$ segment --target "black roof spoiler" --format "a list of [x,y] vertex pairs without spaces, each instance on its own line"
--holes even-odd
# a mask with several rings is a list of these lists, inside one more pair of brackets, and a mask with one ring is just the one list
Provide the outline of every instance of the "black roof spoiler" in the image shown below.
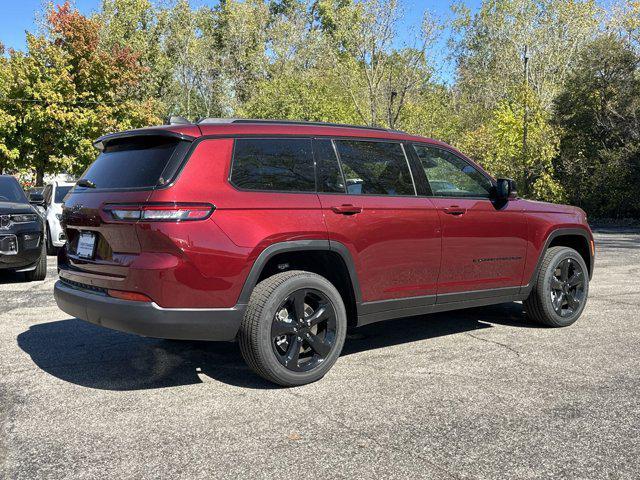
[[148,136],[155,137],[166,137],[189,141],[192,141],[196,138],[190,135],[159,128],[146,128],[140,129],[131,130],[109,134],[102,136],[93,142],[94,147],[95,147],[102,152],[107,144],[115,140],[127,138]]

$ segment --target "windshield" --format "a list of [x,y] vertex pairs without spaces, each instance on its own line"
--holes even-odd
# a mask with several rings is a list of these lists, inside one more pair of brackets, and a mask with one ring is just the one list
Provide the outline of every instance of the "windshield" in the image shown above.
[[56,204],[62,203],[64,198],[71,189],[74,186],[58,186],[56,189],[55,194],[54,203],[58,203]]
[[0,202],[28,203],[27,199],[22,189],[17,181],[12,177],[0,177]]

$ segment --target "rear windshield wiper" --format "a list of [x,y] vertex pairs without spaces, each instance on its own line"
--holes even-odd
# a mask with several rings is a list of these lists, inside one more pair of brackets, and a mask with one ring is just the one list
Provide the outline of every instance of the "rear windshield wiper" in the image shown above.
[[96,188],[96,187],[95,183],[88,179],[81,179],[77,181],[76,185],[81,187],[92,188]]

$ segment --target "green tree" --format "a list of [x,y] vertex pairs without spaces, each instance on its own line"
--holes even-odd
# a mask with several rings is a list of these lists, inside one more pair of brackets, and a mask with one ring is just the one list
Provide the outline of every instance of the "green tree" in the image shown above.
[[413,44],[397,45],[397,31],[402,12],[398,0],[365,0],[361,2],[349,2],[326,0],[319,2],[319,23],[323,27],[330,43],[327,53],[332,62],[334,72],[351,101],[362,122],[369,125],[381,125],[396,128],[404,109],[414,95],[429,83],[432,72],[428,59],[429,49],[433,46],[439,26],[430,16],[424,16],[421,32]]
[[300,0],[288,0],[270,3],[270,16],[266,32],[267,46],[270,53],[265,67],[265,78],[257,81],[250,96],[238,112],[244,116],[262,118],[279,118],[352,123],[357,123],[359,118],[347,93],[342,87],[328,53],[330,45],[326,37],[319,28],[312,5]]
[[[461,148],[496,176],[512,178],[517,181],[519,191],[523,196],[548,201],[561,201],[564,197],[563,187],[554,177],[553,162],[558,150],[558,136],[550,121],[550,116],[542,107],[534,92],[522,88],[510,95],[513,100],[503,100],[491,113],[488,121],[478,128],[465,133],[460,142]],[[526,152],[523,148],[524,108],[526,94],[529,107],[528,118],[528,140]]]
[[[166,53],[165,39],[167,28],[167,21],[168,13],[166,9],[156,7],[150,0],[102,0],[102,9],[93,17],[100,25],[99,33],[101,50],[107,51],[127,49],[136,55],[137,60],[143,80],[139,81],[139,86],[143,91],[143,95],[163,101],[171,97],[173,84],[174,66]],[[164,111],[169,107],[163,106]]]
[[453,52],[457,67],[457,88],[470,105],[476,106],[472,121],[483,118],[483,113],[489,113],[503,100],[507,94],[520,86],[523,80],[523,48],[527,46],[531,58],[529,64],[529,84],[543,108],[548,110],[567,76],[575,66],[579,50],[598,34],[601,11],[594,0],[492,0],[483,2],[475,14],[462,4],[454,4],[453,10],[456,16],[454,23]]
[[555,121],[563,129],[560,150],[556,163],[557,175],[566,187],[570,202],[579,205],[592,214],[611,217],[640,216],[640,82],[639,57],[628,44],[613,34],[609,34],[597,39],[581,52],[579,65],[565,83],[565,88],[556,101]]
[[[10,108],[6,108],[6,103],[0,102],[0,174],[3,174],[5,170],[9,171],[13,169],[19,154],[16,148],[8,143],[10,138],[14,136],[16,127],[16,119],[10,112]],[[5,51],[4,47],[0,42],[0,98],[6,98],[10,88],[10,77],[9,64],[8,60],[5,56]]]
[[10,51],[3,69],[4,91],[0,106],[14,120],[3,141],[7,149],[16,153],[15,168],[31,169],[35,172],[37,185],[41,185],[45,173],[69,172],[78,173],[95,157],[92,140],[109,131],[131,128],[157,122],[155,103],[145,98],[140,87],[141,71],[137,57],[128,48],[116,48],[106,51],[100,49],[99,34],[100,24],[81,15],[67,3],[49,11],[46,18],[47,34],[38,36],[27,34],[27,52]]
[[359,122],[359,117],[340,85],[334,78],[322,76],[320,71],[312,71],[292,72],[259,82],[256,86],[255,93],[249,101],[245,103],[240,111],[242,116],[257,118],[277,118],[299,120],[337,122],[353,124]]
[[231,116],[235,115],[246,101],[252,96],[252,92],[258,82],[266,78],[267,52],[267,27],[270,18],[269,5],[262,0],[221,0],[214,10],[214,22],[211,29],[211,37],[210,47],[217,52],[220,68],[221,102],[221,110],[224,115]]
[[415,134],[446,141],[452,144],[458,143],[461,135],[462,122],[457,113],[455,92],[448,86],[435,82],[430,82],[424,85],[409,99],[398,120],[398,125],[402,129]]

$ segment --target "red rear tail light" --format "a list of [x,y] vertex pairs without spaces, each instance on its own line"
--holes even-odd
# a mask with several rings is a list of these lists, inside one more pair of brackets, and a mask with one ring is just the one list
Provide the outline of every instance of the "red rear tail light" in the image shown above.
[[116,290],[109,289],[107,292],[109,296],[120,299],[124,300],[144,302],[152,302],[151,298],[150,298],[145,295],[140,293],[134,292]]
[[210,204],[172,203],[156,203],[152,204],[106,204],[103,209],[113,220],[129,222],[178,222],[204,220],[208,218],[216,208]]

